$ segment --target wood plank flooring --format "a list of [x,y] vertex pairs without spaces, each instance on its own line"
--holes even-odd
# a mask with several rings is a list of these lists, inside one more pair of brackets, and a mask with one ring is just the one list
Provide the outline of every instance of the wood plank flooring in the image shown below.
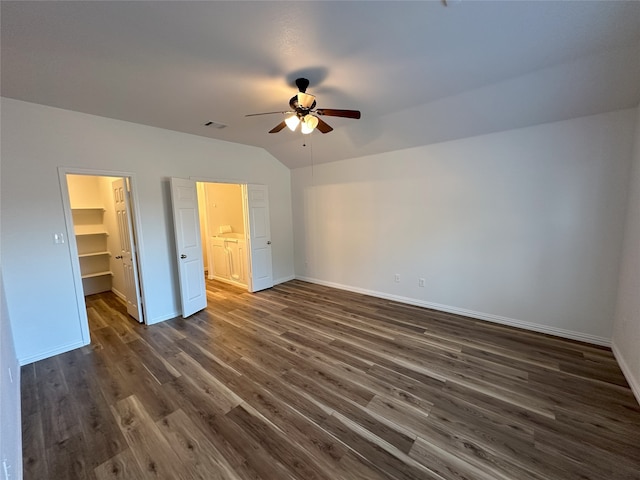
[[253,295],[222,283],[207,281],[209,308],[187,319],[179,318],[147,327],[130,319],[122,302],[111,293],[87,297],[92,345],[22,367],[22,401],[25,479],[112,479],[417,480],[640,479],[640,409],[613,357],[607,349],[293,280]]

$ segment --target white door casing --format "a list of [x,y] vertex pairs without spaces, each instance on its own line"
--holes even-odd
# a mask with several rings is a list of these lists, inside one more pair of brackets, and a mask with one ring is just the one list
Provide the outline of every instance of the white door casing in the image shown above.
[[266,185],[259,185],[247,184],[244,194],[247,215],[250,262],[249,291],[254,292],[273,287],[272,260],[269,213],[268,190]]
[[129,192],[124,178],[112,182],[112,189],[115,209],[116,219],[119,235],[119,242],[120,250],[116,258],[121,260],[124,274],[124,294],[126,298],[127,308],[127,313],[141,323],[143,320],[141,313],[140,290],[138,282],[137,262],[130,210]]
[[206,291],[204,279],[204,269],[199,220],[196,182],[192,180],[176,178],[171,178],[170,182],[176,246],[176,259],[178,267],[182,314],[185,318],[207,307]]

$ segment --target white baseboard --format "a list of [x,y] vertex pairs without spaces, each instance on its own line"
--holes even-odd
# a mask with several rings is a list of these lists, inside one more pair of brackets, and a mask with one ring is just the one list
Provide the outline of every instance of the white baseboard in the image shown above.
[[114,288],[113,287],[111,291],[113,292],[113,293],[124,301],[126,302],[127,300],[126,296],[122,293],[116,289]]
[[273,283],[275,285],[287,282],[293,280],[297,278],[295,275],[289,275],[291,276],[283,277],[279,278],[274,280]]
[[218,281],[235,286],[247,289],[248,285],[241,282],[236,281],[217,276],[214,275],[212,279]]
[[425,301],[408,297],[400,296],[377,291],[369,290],[303,276],[296,276],[297,279],[317,284],[394,301],[435,310],[451,313],[523,329],[603,346],[610,347],[612,342],[609,338],[601,337],[579,332],[513,319],[506,317],[440,304]]
[[631,389],[639,404],[640,404],[640,379],[634,377],[632,370],[626,362],[625,358],[617,347],[615,343],[612,343],[612,350],[615,357],[626,379],[629,384]]
[[91,342],[82,342],[77,342],[56,348],[45,352],[41,352],[35,355],[30,356],[22,358],[18,358],[19,365],[22,366],[57,355],[82,347],[89,344]]

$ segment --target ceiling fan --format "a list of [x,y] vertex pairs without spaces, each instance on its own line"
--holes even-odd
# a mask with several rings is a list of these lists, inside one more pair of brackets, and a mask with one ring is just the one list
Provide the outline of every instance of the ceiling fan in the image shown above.
[[357,110],[329,109],[316,109],[316,96],[306,93],[306,90],[310,83],[308,79],[304,78],[298,78],[295,82],[299,92],[289,100],[290,111],[281,111],[249,114],[245,117],[273,114],[281,113],[289,116],[268,132],[271,133],[277,133],[287,126],[294,132],[300,124],[302,134],[308,134],[312,132],[317,128],[323,134],[331,132],[333,128],[317,116],[331,116],[357,119],[361,118],[361,112]]

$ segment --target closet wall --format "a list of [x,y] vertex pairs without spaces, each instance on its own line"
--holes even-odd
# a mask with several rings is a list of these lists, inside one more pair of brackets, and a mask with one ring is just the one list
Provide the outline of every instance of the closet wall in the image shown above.
[[115,258],[120,250],[119,233],[116,222],[112,188],[112,182],[119,179],[115,177],[104,177],[84,175],[67,175],[70,202],[73,214],[74,226],[85,295],[88,295],[111,290],[124,299],[124,273],[122,267],[121,260]]
[[204,186],[206,201],[207,222],[209,235],[213,236],[220,233],[220,226],[230,225],[233,233],[244,234],[244,220],[242,196],[242,190],[241,185],[237,184],[209,183],[205,183]]

